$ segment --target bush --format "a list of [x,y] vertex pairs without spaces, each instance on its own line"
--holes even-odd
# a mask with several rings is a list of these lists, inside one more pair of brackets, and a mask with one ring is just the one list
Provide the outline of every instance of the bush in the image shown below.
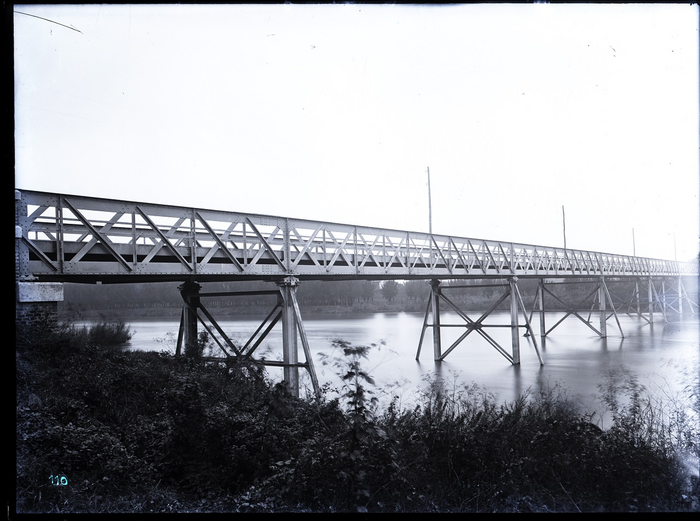
[[133,335],[128,326],[126,326],[123,322],[111,323],[101,322],[90,327],[89,332],[89,341],[95,344],[107,346],[112,345],[123,345],[130,341]]

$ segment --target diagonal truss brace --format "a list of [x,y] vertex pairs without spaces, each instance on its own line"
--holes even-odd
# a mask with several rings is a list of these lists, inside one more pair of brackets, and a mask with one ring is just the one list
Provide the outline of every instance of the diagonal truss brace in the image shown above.
[[110,239],[99,230],[98,231],[89,220],[84,217],[82,213],[75,208],[66,198],[63,198],[63,202],[69,209],[82,223],[90,232],[93,236],[94,239],[102,243],[119,264],[125,268],[129,272],[133,271],[129,263],[117,252]]
[[178,261],[188,269],[192,273],[194,269],[187,260],[185,260],[175,247],[161,230],[139,206],[134,207],[148,225],[158,236],[164,245],[168,248]]
[[[217,247],[224,253],[231,262],[241,273],[245,270],[233,255],[216,232],[211,227],[207,221],[202,216],[199,212],[195,212],[195,214],[200,223],[214,240],[216,244],[211,251],[212,255]],[[235,223],[231,223],[228,233]]]

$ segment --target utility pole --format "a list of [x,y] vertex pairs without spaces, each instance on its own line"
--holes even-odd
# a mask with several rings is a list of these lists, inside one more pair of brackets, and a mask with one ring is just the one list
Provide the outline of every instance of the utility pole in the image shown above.
[[635,239],[634,228],[632,228],[632,232],[633,246],[633,256],[637,257],[636,256],[636,248]]
[[432,214],[431,193],[430,176],[429,167],[427,167],[428,188],[429,204],[429,234],[432,235]]
[[676,236],[675,231],[673,236],[674,238],[674,261],[677,261],[677,257],[676,240]]
[[564,249],[566,249],[566,229],[565,216],[565,212],[564,205],[562,205],[562,209],[563,227]]

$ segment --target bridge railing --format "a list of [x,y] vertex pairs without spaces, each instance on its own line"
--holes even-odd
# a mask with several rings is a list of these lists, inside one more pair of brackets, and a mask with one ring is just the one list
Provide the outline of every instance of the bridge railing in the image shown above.
[[55,280],[69,280],[75,277],[181,277],[186,276],[263,278],[289,276],[313,278],[335,277],[452,278],[487,276],[655,276],[692,275],[697,273],[697,264],[587,251],[314,221],[281,217],[133,202],[31,191],[16,191],[16,236],[18,240],[18,271],[21,278]]

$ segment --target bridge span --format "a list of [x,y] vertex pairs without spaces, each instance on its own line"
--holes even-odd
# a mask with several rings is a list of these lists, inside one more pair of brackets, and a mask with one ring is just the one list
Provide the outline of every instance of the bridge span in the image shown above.
[[[315,375],[295,288],[304,280],[372,279],[429,280],[431,291],[417,353],[418,358],[426,331],[432,328],[434,360],[441,360],[471,333],[476,332],[513,364],[520,363],[520,336],[523,328],[539,357],[539,352],[532,324],[533,313],[538,312],[541,339],[552,331],[545,328],[545,295],[566,306],[568,316],[579,318],[601,337],[607,336],[606,323],[618,315],[607,284],[614,281],[629,281],[635,287],[628,303],[637,314],[652,324],[655,311],[665,316],[667,305],[680,312],[698,307],[685,291],[682,279],[698,275],[698,264],[633,256],[316,221],[291,218],[23,190],[15,190],[15,254],[18,304],[60,297],[62,283],[118,283],[179,281],[184,304],[177,351],[196,342],[199,323],[214,337],[225,358],[252,358],[255,350],[279,319],[283,328],[283,361],[263,363],[283,366],[285,381],[298,392],[298,368],[307,368],[316,387]],[[277,295],[277,304],[246,345],[236,345],[221,329],[201,299],[221,295],[203,292],[201,283],[221,280],[263,280],[277,284],[268,292]],[[439,282],[472,279],[461,288],[477,288],[485,284],[500,286],[503,292],[486,313],[475,319],[455,305]],[[511,351],[503,348],[486,331],[486,327],[504,327],[485,323],[491,312],[502,305],[510,306],[512,339]],[[461,316],[465,331],[458,341],[443,352],[440,338],[442,305]],[[585,302],[568,304],[550,290],[551,285],[566,283],[588,284],[592,290]],[[539,280],[534,307],[527,311],[518,283],[519,278]],[[301,342],[307,361],[299,363],[297,341]],[[594,307],[599,321],[597,328],[590,319]],[[252,292],[229,292],[242,297]],[[589,308],[587,320],[580,311]]]

